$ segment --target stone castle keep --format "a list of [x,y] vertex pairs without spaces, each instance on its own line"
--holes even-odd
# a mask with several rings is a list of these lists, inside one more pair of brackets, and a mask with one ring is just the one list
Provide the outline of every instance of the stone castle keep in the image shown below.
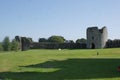
[[108,33],[107,32],[107,28],[105,27],[101,28],[103,29],[98,29],[98,27],[91,27],[87,28],[87,33],[86,31],[87,37],[87,48],[93,48],[91,49],[100,48],[105,48],[106,47],[107,37]]

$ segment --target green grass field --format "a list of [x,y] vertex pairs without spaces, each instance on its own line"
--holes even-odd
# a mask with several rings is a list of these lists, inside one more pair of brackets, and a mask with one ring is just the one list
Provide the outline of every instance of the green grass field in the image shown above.
[[[0,79],[5,80],[120,80],[120,72],[117,71],[117,67],[120,66],[120,48],[114,48],[110,49],[96,49],[90,50],[92,49],[87,49],[67,50],[67,49],[59,51],[60,50],[31,50],[20,52],[0,52]],[[97,55],[97,52],[99,52],[99,55]]]

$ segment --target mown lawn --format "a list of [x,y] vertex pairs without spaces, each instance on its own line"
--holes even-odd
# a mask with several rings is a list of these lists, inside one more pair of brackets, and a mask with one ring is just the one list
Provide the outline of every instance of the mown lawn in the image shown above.
[[[110,49],[88,49],[66,50],[43,50],[31,50],[20,52],[0,52],[0,79],[5,80],[120,80],[120,72],[117,71],[117,67],[120,66],[120,48],[112,48]],[[99,53],[99,55],[96,54]]]

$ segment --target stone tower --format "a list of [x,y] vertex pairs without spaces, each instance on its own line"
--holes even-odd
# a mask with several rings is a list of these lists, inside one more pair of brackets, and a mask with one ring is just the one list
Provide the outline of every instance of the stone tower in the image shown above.
[[107,34],[107,28],[105,27],[101,28],[103,29],[98,29],[98,27],[89,27],[87,30],[87,48],[93,48],[91,49],[100,48],[104,48],[106,45],[108,32]]

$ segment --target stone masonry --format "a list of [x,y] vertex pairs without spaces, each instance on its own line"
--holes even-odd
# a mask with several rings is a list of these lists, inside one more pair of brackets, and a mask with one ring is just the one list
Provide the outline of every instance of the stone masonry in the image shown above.
[[107,29],[106,27],[101,28],[103,29],[98,29],[98,27],[91,27],[87,28],[87,48],[94,49],[101,48],[105,48],[107,40],[107,34],[108,36]]

